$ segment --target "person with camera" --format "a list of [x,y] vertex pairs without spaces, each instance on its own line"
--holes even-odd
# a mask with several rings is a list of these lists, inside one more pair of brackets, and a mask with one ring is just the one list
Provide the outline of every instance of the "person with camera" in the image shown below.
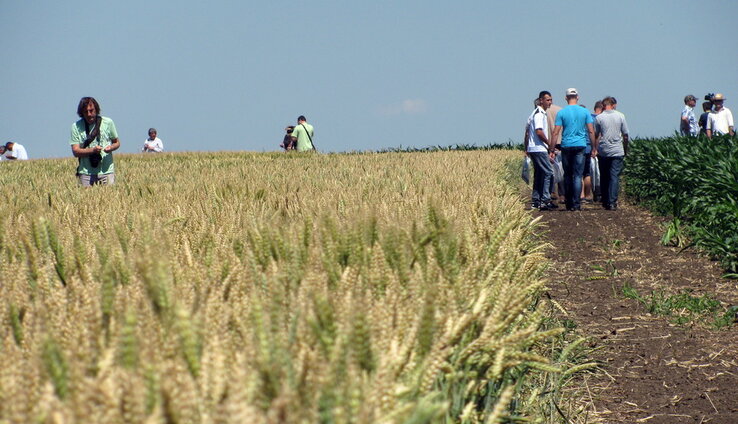
[[730,134],[732,136],[735,134],[733,117],[731,111],[723,105],[725,99],[722,93],[717,93],[712,96],[713,112],[708,115],[706,130],[706,134],[708,138],[712,138],[713,134],[718,135]]
[[78,104],[77,113],[80,119],[72,125],[70,143],[73,155],[78,158],[79,163],[76,174],[82,187],[88,187],[94,185],[104,185],[113,184],[115,179],[114,164],[112,152],[120,148],[120,143],[115,125],[111,118],[100,116],[100,104],[92,97],[83,97]]

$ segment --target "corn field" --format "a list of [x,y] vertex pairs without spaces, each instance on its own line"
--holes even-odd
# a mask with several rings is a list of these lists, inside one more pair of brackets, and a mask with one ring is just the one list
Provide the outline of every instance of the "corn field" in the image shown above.
[[573,366],[572,349],[553,346],[563,331],[548,318],[552,305],[539,298],[544,285],[543,245],[532,235],[538,226],[524,210],[517,187],[509,180],[521,155],[506,151],[320,155],[298,154],[202,153],[116,156],[116,185],[83,189],[76,184],[73,159],[2,163],[0,177],[6,196],[0,206],[0,295],[3,299],[0,326],[0,423],[318,423],[555,422],[550,393],[563,387],[565,379],[592,364]]

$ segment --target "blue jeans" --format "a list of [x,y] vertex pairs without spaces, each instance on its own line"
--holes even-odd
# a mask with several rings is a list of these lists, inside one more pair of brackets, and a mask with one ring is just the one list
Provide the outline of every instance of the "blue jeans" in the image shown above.
[[606,157],[600,156],[598,162],[599,162],[601,195],[603,207],[608,207],[617,204],[619,188],[619,179],[624,167],[624,157]]
[[585,157],[584,153],[585,147],[572,147],[568,148],[562,148],[562,159],[564,171],[564,180],[566,204],[567,209],[578,209],[581,207],[580,202],[580,195],[582,187],[582,181]]
[[534,169],[534,175],[532,195],[532,201],[533,205],[544,205],[550,202],[551,198],[550,195],[551,181],[553,178],[553,170],[548,153],[542,152],[531,152],[527,154],[530,158]]

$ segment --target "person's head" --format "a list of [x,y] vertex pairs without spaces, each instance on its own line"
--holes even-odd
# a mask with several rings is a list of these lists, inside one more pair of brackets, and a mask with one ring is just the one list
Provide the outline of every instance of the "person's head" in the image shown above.
[[611,97],[613,103],[612,108],[615,109],[617,108],[617,101],[615,97],[610,96],[610,99]]
[[78,106],[77,113],[79,117],[85,119],[88,123],[93,124],[100,112],[100,107],[98,102],[92,97],[83,97],[80,101]]
[[685,105],[690,106],[688,107],[693,107],[696,105],[696,101],[697,101],[695,96],[690,94],[690,95],[685,96],[684,101]]
[[702,103],[703,112],[709,112],[712,108],[712,102],[710,101],[706,101]]
[[296,126],[287,126],[285,129],[287,134],[291,134],[293,131],[295,127]]
[[608,96],[609,97],[605,97],[602,101],[602,104],[604,108],[604,110],[611,110],[615,108],[616,102],[614,97]]
[[305,116],[301,115],[297,118],[297,120],[298,124],[306,122],[306,120]]
[[568,104],[576,104],[578,101],[579,97],[578,90],[575,88],[570,88],[566,90],[566,95],[565,93],[566,99]]
[[14,142],[10,141],[12,142],[7,142],[4,146],[5,150],[10,151],[12,151],[14,146]]
[[716,93],[712,98],[712,103],[716,111],[720,111],[723,107],[723,104],[725,99],[723,94],[721,93]]
[[0,145],[0,155],[2,155],[6,152],[6,148],[5,145]]
[[594,106],[594,114],[600,114],[602,111],[604,107],[602,101],[596,101],[595,105]]
[[552,102],[552,96],[550,92],[545,90],[539,93],[539,97],[538,98],[540,107],[541,107],[545,110],[546,110],[551,106]]
[[157,136],[157,130],[154,128],[150,128],[148,131],[149,139],[154,140]]

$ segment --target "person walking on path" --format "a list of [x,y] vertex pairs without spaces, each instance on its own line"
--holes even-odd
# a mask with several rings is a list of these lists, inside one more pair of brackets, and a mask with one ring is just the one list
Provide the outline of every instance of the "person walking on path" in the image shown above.
[[534,177],[532,195],[532,206],[541,210],[547,210],[556,209],[556,207],[551,201],[551,180],[553,177],[553,172],[550,152],[553,148],[549,140],[548,122],[547,118],[546,111],[552,103],[552,97],[549,91],[541,91],[538,98],[538,105],[527,120],[528,124],[526,132],[525,147],[526,154],[531,160],[534,170]]
[[693,109],[696,105],[696,97],[690,94],[685,97],[684,100],[685,105],[681,113],[680,131],[683,136],[689,136],[696,137],[699,133],[699,129]]
[[717,93],[712,98],[712,103],[714,107],[713,112],[708,115],[706,130],[706,134],[708,138],[712,138],[713,135],[720,135],[729,134],[732,136],[735,134],[733,117],[731,111],[723,105],[725,99],[722,93]]
[[28,160],[28,155],[26,150],[24,146],[18,143],[12,142],[7,142],[5,145],[5,151],[6,149],[5,155],[6,159],[11,160]]
[[79,161],[76,173],[82,186],[87,187],[98,184],[106,185],[114,183],[115,178],[113,157],[112,152],[120,148],[120,142],[114,122],[110,118],[101,116],[99,103],[92,97],[83,97],[79,102],[77,113],[80,119],[72,125],[70,143],[73,154]]
[[307,123],[305,116],[302,115],[297,118],[297,124],[292,133],[292,137],[296,142],[296,149],[301,152],[304,151],[315,150],[315,145],[313,141],[314,133],[313,126]]
[[629,138],[627,124],[624,115],[614,109],[615,102],[612,97],[607,97],[602,101],[605,109],[596,119],[596,136],[594,145],[593,154],[598,156],[600,173],[602,206],[608,210],[616,210],[618,206],[619,180],[624,167],[624,158],[627,154]]
[[559,111],[556,117],[554,139],[561,133],[561,146],[564,174],[566,207],[569,211],[581,210],[580,194],[582,187],[582,178],[584,167],[584,152],[588,140],[594,140],[593,119],[588,110],[578,105],[579,97],[578,91],[574,88],[570,88],[565,91],[568,106]]
[[148,137],[145,141],[142,150],[144,152],[159,153],[163,151],[163,144],[162,140],[157,137],[158,131],[154,128],[150,128],[148,131]]

